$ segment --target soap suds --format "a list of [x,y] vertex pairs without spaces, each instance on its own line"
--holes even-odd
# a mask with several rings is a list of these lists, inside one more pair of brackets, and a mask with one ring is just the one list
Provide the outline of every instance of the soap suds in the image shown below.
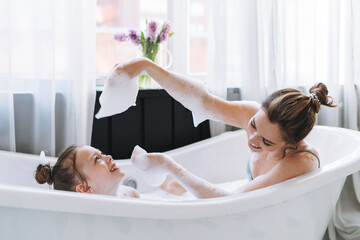
[[136,105],[136,100],[138,92],[138,82],[137,78],[132,78],[126,73],[119,73],[115,70],[118,68],[113,68],[106,78],[103,91],[99,99],[101,107],[96,116],[97,119],[114,115],[126,111],[130,107]]

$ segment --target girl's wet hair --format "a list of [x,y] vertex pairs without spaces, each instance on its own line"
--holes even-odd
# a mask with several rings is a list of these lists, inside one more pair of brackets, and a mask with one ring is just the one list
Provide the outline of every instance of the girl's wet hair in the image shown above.
[[39,164],[35,172],[35,180],[40,184],[48,183],[46,184],[52,185],[53,183],[54,189],[59,190],[76,191],[76,185],[80,183],[86,182],[85,178],[84,178],[82,173],[80,172],[76,166],[75,160],[77,149],[80,147],[77,145],[71,145],[60,154],[56,163],[52,168],[49,163],[47,164]]
[[310,95],[306,95],[300,91],[296,89],[289,88],[276,91],[272,94],[263,102],[262,107],[267,113],[271,123],[277,123],[282,131],[285,142],[294,145],[305,138],[309,134],[316,122],[316,115],[320,110],[321,104],[330,107],[337,107],[338,105],[333,105],[333,98],[328,95],[328,90],[325,84],[321,83],[317,83],[311,87],[309,91]]

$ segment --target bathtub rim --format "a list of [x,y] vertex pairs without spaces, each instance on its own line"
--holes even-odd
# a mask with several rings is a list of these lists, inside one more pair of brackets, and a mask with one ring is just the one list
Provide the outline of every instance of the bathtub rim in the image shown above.
[[[360,151],[359,147],[356,151],[341,158],[334,162],[314,171],[274,185],[258,190],[243,194],[239,194],[223,198],[211,199],[179,201],[159,201],[140,199],[121,199],[112,196],[96,195],[91,195],[62,191],[49,191],[45,189],[39,189],[14,185],[10,185],[0,184],[0,206],[5,207],[32,209],[51,211],[101,215],[106,216],[131,217],[135,218],[158,219],[187,219],[213,217],[230,215],[262,208],[283,202],[302,195],[337,181],[345,181],[346,176],[350,175],[360,169]],[[319,126],[323,129],[330,128],[336,131],[344,131],[360,139],[360,134],[356,131],[347,129]],[[30,157],[23,153],[23,157]],[[338,163],[343,160],[343,164]]]

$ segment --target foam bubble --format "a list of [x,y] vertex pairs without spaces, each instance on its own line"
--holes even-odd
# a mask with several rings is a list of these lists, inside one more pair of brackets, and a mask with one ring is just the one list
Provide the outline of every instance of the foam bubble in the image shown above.
[[208,95],[208,91],[204,83],[198,79],[190,78],[187,76],[174,72],[170,72],[168,79],[169,82],[178,82],[178,84],[172,84],[164,83],[164,87],[169,94],[175,99],[192,112],[193,119],[193,123],[195,127],[202,122],[207,119],[211,119],[211,113],[204,104],[203,99],[204,96]]
[[168,174],[168,173],[166,170],[158,168],[154,168],[146,171],[143,171],[142,176],[148,185],[153,186],[159,186],[164,183]]
[[141,199],[153,200],[162,201],[178,201],[193,200],[197,199],[194,195],[189,192],[186,192],[180,196],[169,193],[165,191],[160,188],[156,188],[146,192],[141,192],[140,195]]
[[138,80],[130,77],[127,73],[123,72],[118,72],[117,68],[113,68],[106,78],[103,91],[99,99],[101,107],[95,117],[99,119],[105,117],[114,115],[126,111],[130,107],[136,105],[136,100],[138,92]]
[[138,146],[135,146],[135,147],[132,154],[131,158],[133,165],[142,170],[147,170],[151,165],[147,156],[147,152],[145,150]]
[[132,162],[134,166],[142,170],[141,172],[141,176],[148,185],[153,186],[160,186],[165,180],[168,173],[163,167],[156,165],[151,164],[150,160],[147,155],[147,153],[145,150],[138,146],[136,146],[133,151],[133,153],[131,157]]

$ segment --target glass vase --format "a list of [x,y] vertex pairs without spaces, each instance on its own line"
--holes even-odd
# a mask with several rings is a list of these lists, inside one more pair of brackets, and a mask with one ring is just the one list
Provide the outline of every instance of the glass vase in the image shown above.
[[[144,47],[140,50],[142,51],[142,56],[147,58],[157,64],[161,63],[160,65],[164,65],[162,60],[164,60],[162,55],[166,54],[167,65],[163,68],[167,69],[171,67],[172,61],[172,55],[168,49],[164,48],[158,42],[157,44],[153,43],[144,43]],[[158,84],[148,75],[140,75],[138,79],[139,83],[139,87],[140,89],[144,89],[161,88],[159,84]],[[162,51],[165,50],[165,53]]]

